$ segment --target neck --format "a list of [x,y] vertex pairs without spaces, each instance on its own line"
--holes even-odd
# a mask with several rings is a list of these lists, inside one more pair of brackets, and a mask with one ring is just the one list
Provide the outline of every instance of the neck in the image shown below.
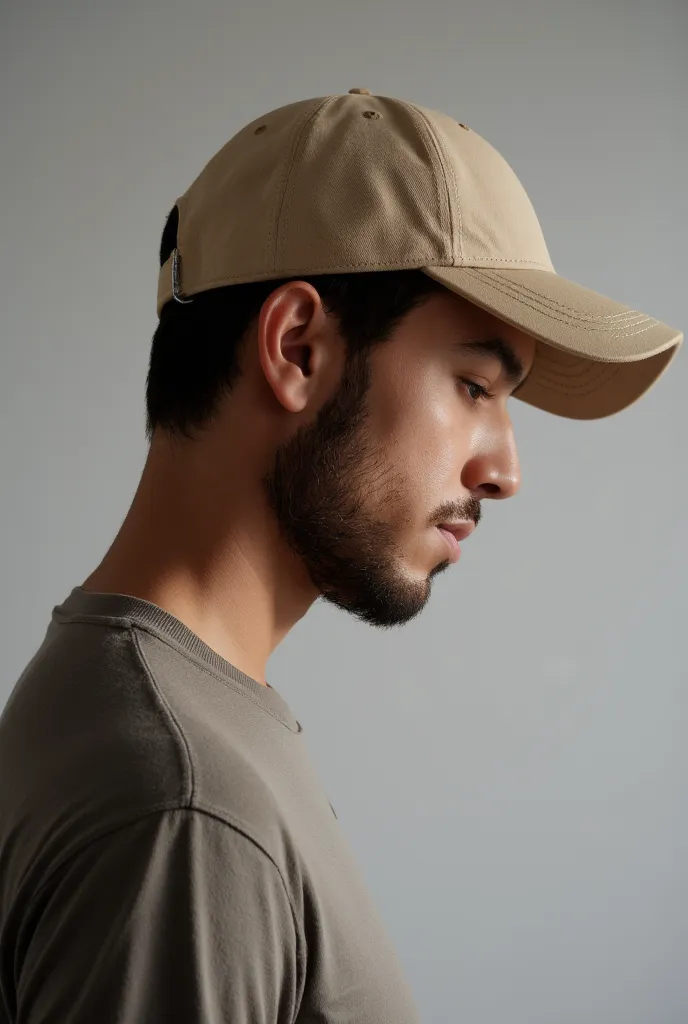
[[266,666],[269,656],[317,596],[300,563],[284,543],[259,487],[251,486],[248,476],[233,476],[231,466],[212,458],[211,444],[197,443],[174,450],[165,442],[154,438],[133,502],[118,533],[99,566],[83,583],[84,590],[121,593],[148,600],[177,617],[220,655],[260,683],[265,683]]

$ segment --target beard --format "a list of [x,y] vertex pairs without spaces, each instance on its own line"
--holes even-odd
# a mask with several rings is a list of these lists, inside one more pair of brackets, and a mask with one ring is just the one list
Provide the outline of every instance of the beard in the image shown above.
[[439,564],[422,580],[405,571],[394,535],[410,521],[404,514],[404,494],[409,492],[404,476],[387,463],[379,446],[373,443],[367,431],[367,397],[371,381],[370,349],[349,356],[336,394],[325,403],[312,423],[302,425],[293,437],[277,450],[272,467],[262,480],[268,503],[274,513],[283,538],[303,564],[309,577],[323,599],[368,623],[383,628],[404,624],[422,611],[429,599],[431,578],[449,566],[449,560]]

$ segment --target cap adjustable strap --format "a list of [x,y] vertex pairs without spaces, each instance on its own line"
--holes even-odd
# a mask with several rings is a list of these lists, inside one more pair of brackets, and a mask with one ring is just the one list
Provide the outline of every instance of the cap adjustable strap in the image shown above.
[[186,304],[194,300],[190,298],[186,299],[181,296],[181,290],[179,270],[179,260],[180,258],[178,249],[176,247],[172,253],[172,280],[173,298],[178,302]]

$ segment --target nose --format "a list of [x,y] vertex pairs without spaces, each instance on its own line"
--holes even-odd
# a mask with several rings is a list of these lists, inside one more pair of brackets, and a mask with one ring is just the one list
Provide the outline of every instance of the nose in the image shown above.
[[462,475],[462,485],[478,498],[504,499],[514,496],[521,487],[521,471],[513,429],[510,422],[506,426],[483,440],[479,448],[469,458],[464,467]]

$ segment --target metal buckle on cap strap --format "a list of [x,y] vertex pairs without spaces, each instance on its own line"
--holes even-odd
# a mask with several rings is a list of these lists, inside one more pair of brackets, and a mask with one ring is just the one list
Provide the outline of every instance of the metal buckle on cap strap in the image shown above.
[[179,271],[179,260],[180,258],[178,249],[176,247],[172,253],[172,278],[173,298],[177,301],[184,304],[192,303],[193,299],[191,298],[186,299],[181,297],[181,291]]

